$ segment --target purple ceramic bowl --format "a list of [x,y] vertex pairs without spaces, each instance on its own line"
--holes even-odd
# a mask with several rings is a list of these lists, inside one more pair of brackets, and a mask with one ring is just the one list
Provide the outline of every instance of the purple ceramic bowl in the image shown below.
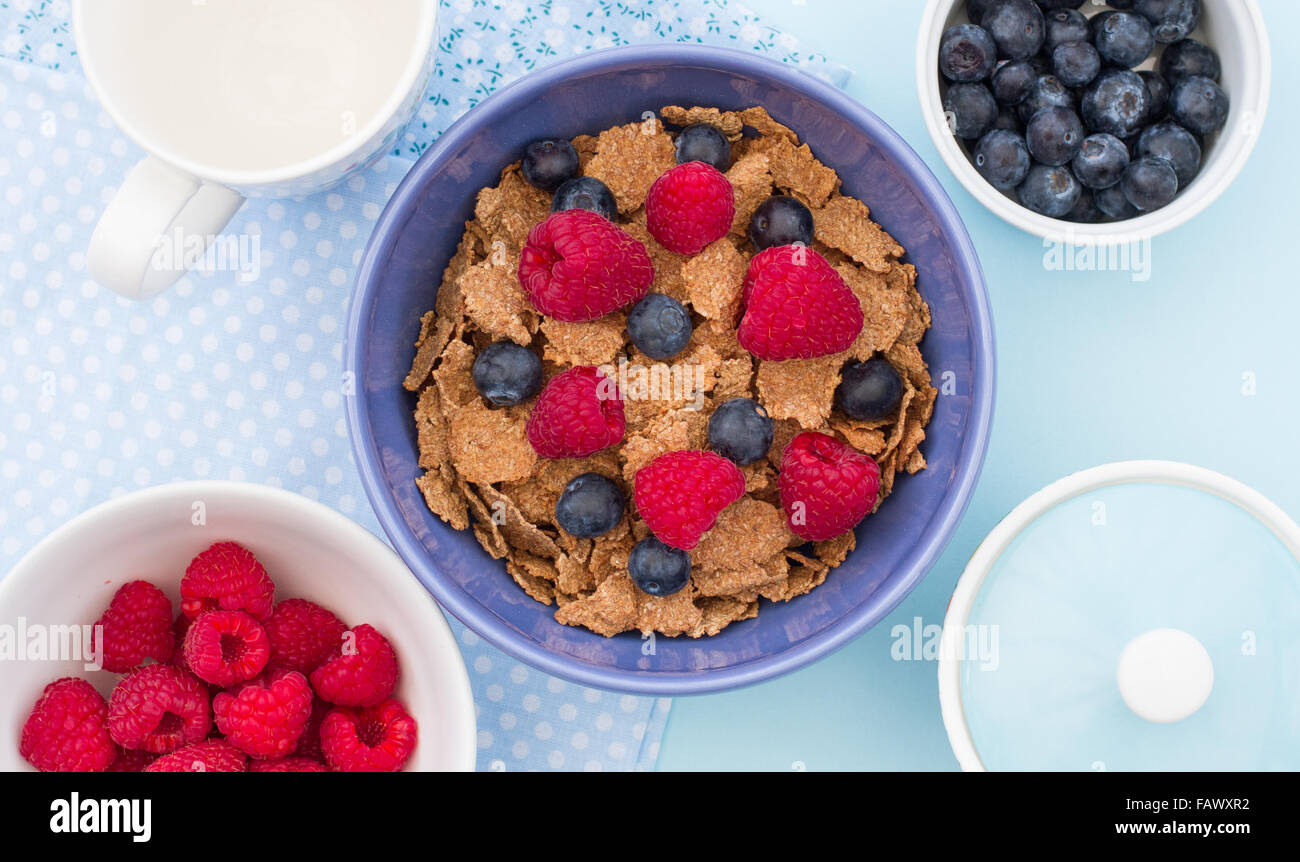
[[[973,492],[986,450],[994,400],[993,332],[981,269],[967,232],[940,184],[913,150],[878,117],[837,90],[791,67],[737,51],[666,44],[595,52],[535,72],[493,95],[452,126],[416,163],[386,206],[364,254],[352,303],[346,363],[357,385],[347,407],[356,457],[370,501],[400,556],[446,609],[501,650],[549,673],[598,688],[662,695],[702,693],[752,684],[799,668],[837,649],[885,617],[917,584],[945,548]],[[840,173],[845,193],[862,198],[882,225],[904,245],[919,274],[918,287],[933,309],[933,326],[921,346],[941,391],[923,450],[930,468],[900,479],[887,503],[858,528],[858,550],[814,592],[781,605],[763,601],[758,618],[733,624],[712,639],[658,638],[651,649],[635,632],[608,638],[554,622],[553,609],[529,598],[467,532],[454,531],[428,511],[415,484],[418,469],[412,395],[402,389],[421,315],[433,305],[436,285],[472,211],[476,194],[533,139],[597,132],[668,104],[705,105],[736,109],[759,104],[798,133],[818,157]]]

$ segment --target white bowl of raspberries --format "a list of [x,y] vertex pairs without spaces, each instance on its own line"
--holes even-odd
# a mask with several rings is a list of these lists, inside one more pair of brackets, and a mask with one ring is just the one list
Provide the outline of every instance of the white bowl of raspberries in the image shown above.
[[9,771],[293,772],[470,770],[475,760],[475,718],[468,678],[451,631],[438,608],[396,555],[369,531],[317,502],[274,488],[235,482],[176,483],[124,496],[84,513],[40,542],[0,584],[0,684],[7,697],[0,718],[0,768]]
[[1129,242],[1155,236],[1182,224],[1208,207],[1239,174],[1255,145],[1267,110],[1270,84],[1270,50],[1261,12],[1253,0],[931,0],[921,23],[916,77],[926,125],[944,161],[972,195],[1007,222],[1049,240],[1093,244]]

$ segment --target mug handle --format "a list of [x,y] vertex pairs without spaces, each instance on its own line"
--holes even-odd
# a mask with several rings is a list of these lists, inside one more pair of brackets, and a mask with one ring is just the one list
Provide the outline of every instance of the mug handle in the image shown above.
[[146,300],[165,290],[201,258],[214,237],[224,228],[244,201],[243,196],[225,186],[200,180],[153,156],[148,156],[127,173],[120,188],[103,212],[91,238],[87,254],[87,266],[94,280],[129,299]]

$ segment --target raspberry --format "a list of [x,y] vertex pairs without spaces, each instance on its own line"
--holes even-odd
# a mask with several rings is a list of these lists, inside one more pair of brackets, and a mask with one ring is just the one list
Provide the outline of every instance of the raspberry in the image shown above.
[[102,669],[115,673],[124,673],[143,663],[146,658],[152,658],[162,663],[171,661],[176,641],[172,625],[171,604],[166,595],[154,585],[142,580],[127,582],[118,589],[106,610],[95,625],[102,627],[103,639]]
[[202,552],[191,561],[181,582],[181,608],[187,617],[194,619],[205,611],[220,609],[229,611],[243,610],[260,621],[265,620],[272,610],[274,586],[266,571],[250,551],[233,542],[218,542]]
[[286,670],[295,670],[306,676],[329,657],[347,629],[346,625],[327,609],[303,599],[288,599],[276,605],[264,627],[269,641],[270,655],[268,666]]
[[79,678],[68,677],[49,683],[35,703],[22,729],[19,748],[21,755],[41,772],[106,772],[116,755],[116,749],[110,736],[108,725],[108,707],[102,695],[89,683]]
[[294,750],[311,714],[313,696],[306,678],[298,671],[276,671],[271,675],[254,680],[216,695],[213,704],[217,727],[230,743],[254,758],[275,759],[284,757]]
[[227,686],[253,678],[264,669],[269,659],[270,649],[266,632],[254,618],[240,611],[209,611],[193,621],[185,637],[184,646],[185,660],[192,672],[205,682],[221,686]]
[[834,354],[848,349],[862,330],[864,319],[860,302],[835,269],[817,251],[799,246],[780,246],[763,250],[751,259],[745,279],[742,293],[745,309],[737,335],[741,346],[759,358],[776,361],[798,358],[806,359]]
[[310,716],[299,739],[294,756],[323,762],[324,758],[320,743],[320,728],[325,716],[332,708],[330,704],[319,697],[314,697]]
[[397,681],[399,670],[396,654],[386,638],[370,625],[363,624],[354,628],[335,649],[332,657],[316,669],[310,676],[312,687],[319,696],[332,704],[350,706],[373,706],[382,702],[392,693]]
[[645,202],[647,229],[660,244],[671,251],[689,255],[698,253],[711,243],[726,236],[730,230],[735,212],[734,191],[726,176],[709,164],[696,161],[679,165],[663,173],[651,186]]
[[518,279],[531,304],[538,312],[562,321],[576,322],[593,320],[638,301],[645,295],[654,277],[654,269],[645,247],[615,224],[596,213],[587,210],[575,209],[554,213],[531,229],[520,257]]
[[207,736],[211,723],[208,692],[204,685],[193,675],[169,665],[150,664],[138,669],[127,675],[115,688],[109,700],[108,727],[113,740],[126,749],[140,749],[154,753],[166,753],[190,743],[201,741]]
[[322,724],[321,738],[327,764],[333,772],[398,772],[412,753],[417,741],[417,723],[395,699],[389,699],[371,708],[359,709],[341,707],[331,710]]
[[254,760],[249,763],[248,772],[328,772],[327,768],[321,763],[313,759],[302,757],[287,757],[277,760]]
[[144,772],[247,772],[247,759],[245,754],[227,741],[219,739],[211,739],[189,745],[158,758],[146,768]]
[[804,432],[795,436],[784,450],[779,473],[780,498],[790,529],[801,538],[812,541],[831,539],[851,529],[861,521],[875,504],[880,482],[880,469],[875,461],[828,435],[814,432]]
[[705,533],[713,527],[722,511],[745,494],[745,477],[734,464],[716,453],[704,451],[675,451],[659,456],[636,472],[634,479],[634,501],[638,512],[658,539],[669,546],[685,550],[694,548]]
[[531,410],[525,430],[529,442],[538,454],[546,458],[585,457],[620,442],[623,438],[625,429],[624,404],[615,379],[602,374],[595,366],[576,366],[551,379],[538,397]]
[[113,773],[137,773],[142,772],[157,758],[155,754],[141,750],[124,749],[117,746],[117,756],[107,771]]

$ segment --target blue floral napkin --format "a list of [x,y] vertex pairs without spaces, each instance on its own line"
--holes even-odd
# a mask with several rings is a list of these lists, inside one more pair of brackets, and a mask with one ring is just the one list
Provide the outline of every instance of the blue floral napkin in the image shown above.
[[[84,255],[93,226],[124,173],[143,154],[103,113],[79,72],[66,0],[0,0],[0,421],[0,569],[7,572],[44,534],[94,504],[153,484],[197,478],[241,479],[286,488],[333,506],[382,536],[354,469],[340,393],[344,328],[355,264],[383,205],[414,158],[449,124],[489,93],[534,68],[589,49],[645,42],[702,42],[760,51],[841,84],[848,74],[765,25],[738,4],[709,0],[487,2],[466,0],[442,3],[437,66],[424,104],[392,154],[331,190],[298,200],[249,200],[225,232],[245,239],[249,247],[218,266],[195,270],[162,296],[143,304],[121,300],[89,279]],[[509,658],[452,620],[476,694],[480,769],[650,769],[654,764],[671,701],[609,693],[558,680]]]

